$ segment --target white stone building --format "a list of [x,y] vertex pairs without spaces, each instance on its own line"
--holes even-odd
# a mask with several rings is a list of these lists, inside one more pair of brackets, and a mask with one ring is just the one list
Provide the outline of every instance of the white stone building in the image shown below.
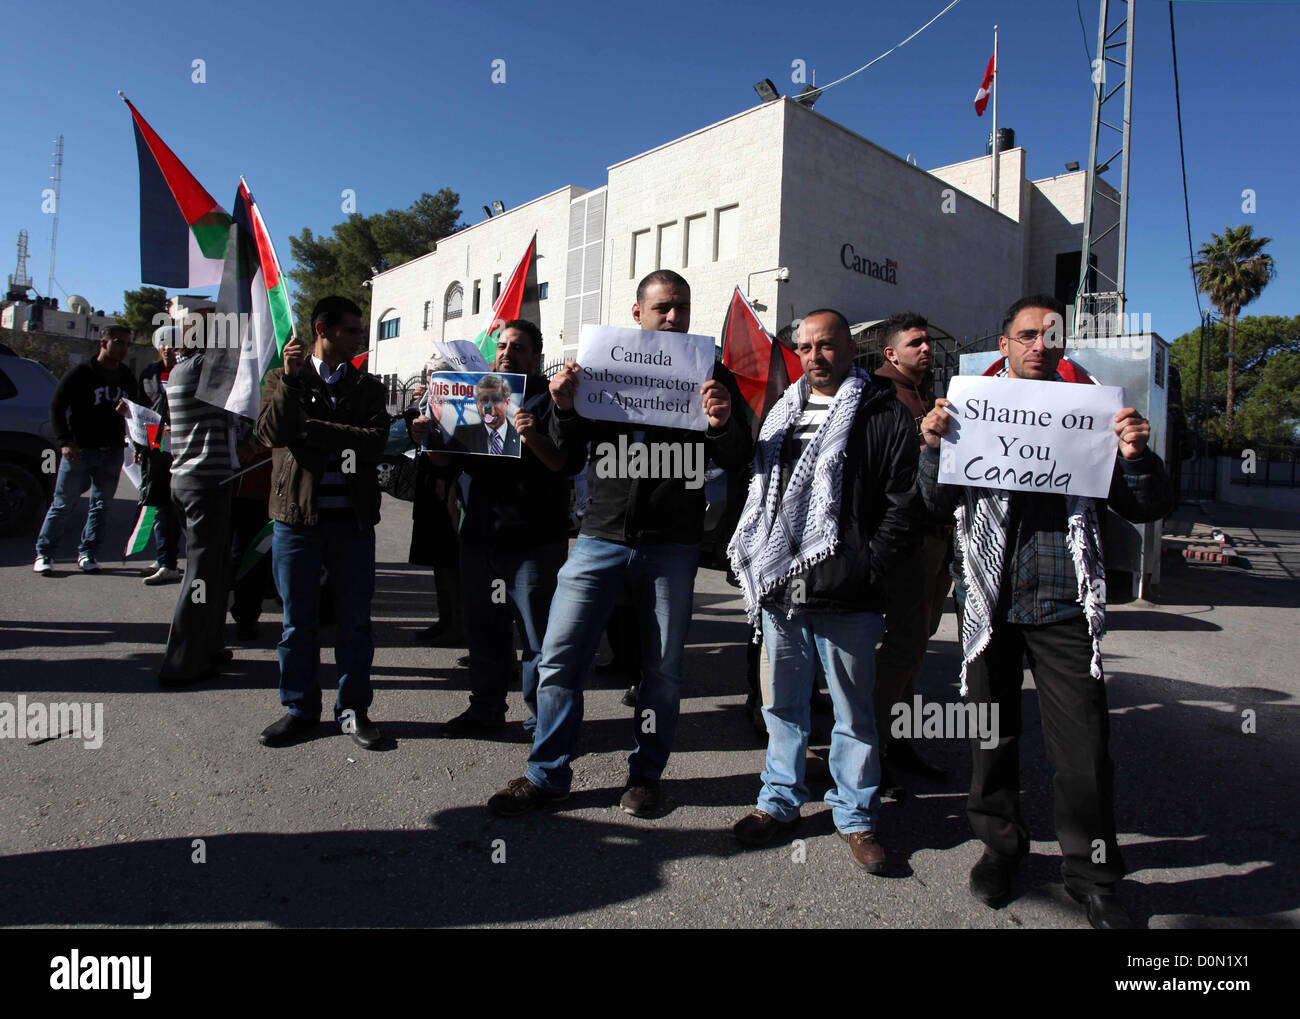
[[[811,110],[786,99],[771,101],[612,165],[601,188],[563,187],[441,240],[436,251],[373,277],[370,372],[404,379],[419,373],[432,353],[431,340],[473,339],[535,230],[538,238],[539,314],[547,363],[575,354],[582,323],[630,325],[637,281],[655,268],[677,269],[692,284],[692,332],[718,337],[734,285],[746,290],[767,328],[775,333],[816,307],[836,307],[852,322],[874,321],[899,310],[916,310],[955,337],[977,338],[1000,328],[1003,309],[1025,293],[1045,291],[1072,301],[1078,278],[1086,177],[1082,171],[1030,181],[1023,147],[1001,152],[999,209],[990,208],[989,156],[925,171]],[[1093,252],[1104,270],[1115,275],[1116,249],[1114,232]],[[1095,213],[1102,228],[1118,214],[1115,203],[1101,202]]]

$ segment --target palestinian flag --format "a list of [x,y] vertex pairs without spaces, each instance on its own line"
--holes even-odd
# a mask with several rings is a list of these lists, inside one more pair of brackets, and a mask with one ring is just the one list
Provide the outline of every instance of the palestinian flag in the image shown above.
[[152,529],[158,513],[158,507],[152,506],[142,506],[136,524],[128,539],[124,554],[124,558],[146,550],[150,539]]
[[226,336],[207,350],[195,396],[202,400],[254,421],[258,417],[262,380],[268,371],[282,364],[282,351],[292,334],[292,314],[286,285],[268,230],[246,182],[241,177],[216,309],[218,322],[225,325]]
[[274,522],[269,520],[253,539],[243,556],[235,576],[235,580],[242,580],[271,549]]
[[733,374],[746,404],[744,408],[753,436],[757,437],[764,416],[793,381],[801,377],[803,368],[797,356],[769,334],[758,319],[747,299],[737,285],[725,318],[722,333],[723,363]]
[[530,276],[532,276],[532,293],[536,295],[536,287],[534,258],[536,238],[534,234],[523,257],[514,270],[490,312],[474,342],[490,366],[495,361],[497,336],[505,322],[520,318],[526,292],[529,288]]
[[209,194],[158,136],[125,96],[119,92],[132,114],[138,156],[140,191],[141,282],[167,288],[183,290],[212,286],[220,283],[231,217]]

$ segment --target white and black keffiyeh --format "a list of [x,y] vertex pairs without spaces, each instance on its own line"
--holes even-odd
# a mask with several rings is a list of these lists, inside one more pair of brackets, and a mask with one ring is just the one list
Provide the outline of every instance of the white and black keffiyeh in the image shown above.
[[790,385],[768,415],[757,440],[752,476],[742,513],[727,550],[732,568],[739,580],[751,625],[759,626],[761,599],[785,580],[834,554],[838,546],[842,478],[848,438],[868,376],[855,365],[838,388],[826,418],[796,460],[786,491],[780,491],[782,445],[787,431],[801,416],[811,386],[806,375]]
[[[968,487],[955,513],[955,537],[962,551],[965,601],[961,622],[962,661],[960,675],[960,694],[967,695],[967,666],[983,652],[992,636],[993,620],[1005,564],[1010,492]],[[1105,622],[1105,571],[1100,545],[1100,530],[1095,500],[1089,497],[1066,496],[1067,527],[1066,540],[1077,576],[1077,601],[1083,608],[1094,648],[1089,672],[1096,679],[1102,678],[1100,644]],[[997,375],[1006,376],[1005,367]]]

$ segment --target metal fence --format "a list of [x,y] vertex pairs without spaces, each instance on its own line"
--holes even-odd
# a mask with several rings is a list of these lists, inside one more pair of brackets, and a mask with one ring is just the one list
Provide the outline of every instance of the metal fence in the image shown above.
[[1300,486],[1300,447],[1273,445],[1259,445],[1242,450],[1240,464],[1234,464],[1230,474],[1230,484],[1251,487],[1295,488]]

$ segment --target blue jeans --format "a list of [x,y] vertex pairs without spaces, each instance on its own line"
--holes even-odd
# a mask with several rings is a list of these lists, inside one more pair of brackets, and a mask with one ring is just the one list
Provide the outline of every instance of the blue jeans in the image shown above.
[[156,553],[155,566],[173,569],[177,568],[180,538],[184,528],[173,505],[170,501],[168,503],[157,507],[152,532],[152,536]]
[[372,702],[370,675],[374,649],[370,612],[375,583],[375,536],[373,526],[362,527],[353,519],[320,523],[312,527],[292,527],[276,521],[273,528],[272,559],[277,588],[284,604],[284,628],[278,647],[281,703],[293,714],[319,719],[322,706],[321,688],[317,680],[320,658],[318,615],[322,565],[328,570],[336,608],[336,663],[339,675],[335,717],[348,708],[364,713]]
[[677,727],[685,641],[691,616],[694,580],[698,564],[698,546],[671,544],[629,546],[580,535],[559,575],[543,646],[537,695],[538,722],[526,777],[535,785],[553,792],[567,792],[572,780],[571,760],[575,754],[583,713],[583,681],[597,650],[602,631],[625,584],[637,616],[644,653],[635,719],[636,747],[627,761],[631,777],[658,780],[667,763]]
[[63,534],[67,516],[82,494],[90,490],[89,509],[78,547],[78,556],[87,555],[94,556],[101,542],[101,530],[107,500],[114,498],[123,465],[123,451],[121,447],[108,449],[83,449],[75,462],[64,456],[60,462],[53,497],[36,542],[36,555],[51,558]]
[[[522,694],[529,713],[524,729],[534,732],[536,724],[538,680],[543,638],[560,568],[566,559],[567,541],[557,541],[523,549],[497,548],[462,535],[460,543],[460,563],[462,607],[470,657],[470,715],[489,724],[504,722],[512,669],[512,625],[517,614],[524,643],[522,651]],[[496,581],[504,581],[503,591]]]
[[824,796],[839,832],[874,831],[879,808],[880,763],[873,704],[876,645],[884,632],[884,617],[871,612],[802,614],[790,619],[766,609],[762,611],[763,638],[770,665],[768,688],[763,690],[763,714],[769,736],[762,790],[756,806],[784,823],[795,819],[809,795],[805,780],[805,758],[810,732],[810,699],[814,682],[815,656],[819,656],[832,698],[835,718],[828,765],[835,786]]

